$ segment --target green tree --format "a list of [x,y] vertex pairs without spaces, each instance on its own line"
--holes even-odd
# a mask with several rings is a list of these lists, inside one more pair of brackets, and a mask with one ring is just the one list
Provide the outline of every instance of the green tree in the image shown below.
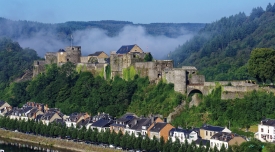
[[274,81],[275,67],[273,66],[275,62],[275,50],[268,48],[255,48],[251,53],[250,58],[248,61],[248,71],[251,76],[255,78],[259,81],[262,82],[266,82],[266,80],[269,80]]

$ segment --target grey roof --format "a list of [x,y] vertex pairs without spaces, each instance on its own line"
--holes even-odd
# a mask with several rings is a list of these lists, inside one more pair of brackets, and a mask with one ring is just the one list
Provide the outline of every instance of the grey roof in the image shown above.
[[111,124],[109,125],[111,126],[113,126],[124,127],[125,129],[126,125],[114,123],[113,123]]
[[154,125],[150,130],[150,132],[159,132],[168,124],[164,122],[158,122],[154,124]]
[[222,132],[220,132],[215,134],[210,138],[212,139],[221,140],[219,141],[224,141],[228,142],[229,141],[235,137],[241,137],[237,134],[233,133]]
[[189,137],[189,134],[193,131],[191,130],[184,129],[178,128],[173,128],[169,131],[169,135],[171,136],[175,133],[173,132],[179,132],[184,133],[185,138],[186,137]]
[[98,51],[92,54],[87,55],[89,56],[98,56],[102,53],[104,53],[104,51]]
[[89,117],[88,119],[84,120],[86,119],[83,119],[77,123],[77,125],[82,126],[86,126],[89,122],[90,124],[91,119]]
[[0,100],[0,107],[6,103],[5,101]]
[[220,132],[226,128],[218,126],[213,126],[205,124],[200,128],[202,129],[211,131]]
[[131,121],[132,119],[136,118],[134,114],[130,113],[127,113],[125,114],[120,118],[115,121],[120,122],[122,122],[127,123]]
[[130,52],[130,50],[136,45],[123,45],[125,46],[121,46],[120,49],[115,53],[120,54],[125,54],[129,52]]
[[55,112],[48,112],[44,113],[44,115],[40,118],[43,120],[49,120],[54,116]]
[[275,120],[273,119],[266,119],[261,121],[262,125],[273,126],[275,126]]
[[114,120],[109,120],[101,119],[97,121],[92,124],[91,126],[98,127],[109,127],[111,123],[112,125],[113,121]]
[[133,125],[131,129],[136,130],[142,130],[142,126],[147,126],[148,128],[151,124],[151,119],[149,118],[139,118],[141,119],[136,119],[136,124]]

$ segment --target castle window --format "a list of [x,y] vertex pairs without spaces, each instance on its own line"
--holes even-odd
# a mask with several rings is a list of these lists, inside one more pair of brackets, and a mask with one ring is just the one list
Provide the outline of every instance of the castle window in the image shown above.
[[74,48],[71,49],[74,50]]
[[37,61],[37,65],[39,65],[39,61]]
[[69,61],[69,59],[66,60]]
[[133,58],[136,58],[136,55],[133,55]]

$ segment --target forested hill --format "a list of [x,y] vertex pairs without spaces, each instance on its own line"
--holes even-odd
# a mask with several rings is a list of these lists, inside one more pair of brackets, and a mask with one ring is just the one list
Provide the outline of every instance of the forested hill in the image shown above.
[[[75,31],[79,30],[83,30],[87,29],[96,28],[102,29],[107,31],[108,36],[115,36],[122,30],[124,26],[128,25],[135,26],[141,26],[145,28],[147,33],[153,35],[164,35],[168,37],[177,37],[187,32],[190,33],[196,33],[206,25],[203,23],[162,23],[140,24],[135,24],[131,22],[125,21],[115,21],[111,20],[99,21],[86,21],[88,22],[80,21],[71,21],[63,23],[52,24],[48,24],[36,22],[28,21],[14,21],[4,18],[0,18],[0,26],[1,26],[0,32],[0,36],[4,36],[12,39],[23,38],[28,38],[38,33],[43,34],[46,32],[51,32],[60,39],[63,40],[69,39],[71,34]],[[1,29],[6,29],[2,31]]]
[[254,8],[249,16],[243,13],[236,14],[229,17],[224,17],[217,21],[207,25],[199,31],[199,33],[186,43],[180,46],[173,52],[169,55],[169,58],[175,60],[175,64],[179,67],[183,65],[190,65],[195,66],[199,69],[201,73],[205,75],[207,80],[234,80],[247,79],[249,78],[246,65],[250,55],[250,52],[255,48],[275,48],[275,5],[269,4],[265,10],[260,7]]
[[10,82],[14,81],[17,78],[22,76],[26,71],[27,70],[32,70],[32,67],[33,61],[39,58],[34,50],[28,48],[22,49],[18,43],[6,38],[1,38],[0,41],[0,95],[4,89],[8,86]]

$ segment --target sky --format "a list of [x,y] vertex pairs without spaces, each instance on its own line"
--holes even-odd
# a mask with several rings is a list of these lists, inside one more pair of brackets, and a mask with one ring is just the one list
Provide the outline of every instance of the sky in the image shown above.
[[68,21],[92,21],[107,20],[130,21],[134,23],[210,23],[218,20],[223,17],[227,17],[243,11],[248,16],[253,8],[261,6],[264,10],[269,3],[274,4],[271,0],[43,0],[0,0],[0,6],[2,6],[0,10],[0,17],[7,18],[13,20],[24,20],[41,22],[46,23],[62,23]]

